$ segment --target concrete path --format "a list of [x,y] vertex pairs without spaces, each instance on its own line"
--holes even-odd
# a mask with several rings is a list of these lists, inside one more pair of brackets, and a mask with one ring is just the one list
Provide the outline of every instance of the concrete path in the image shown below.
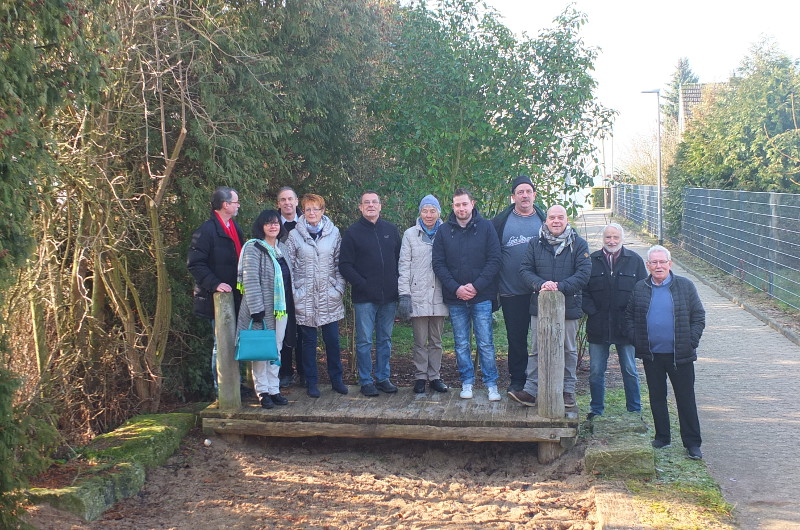
[[[760,320],[703,283],[679,264],[673,264],[673,271],[692,280],[697,287],[706,312],[706,328],[699,347],[696,367],[696,392],[704,443],[702,447],[710,472],[720,485],[727,501],[734,504],[738,525],[745,529],[800,529],[800,457],[797,444],[800,439],[800,404],[797,399],[800,380],[800,347]],[[609,216],[608,210],[586,211],[574,225],[586,237],[592,251],[600,248],[600,233]],[[648,245],[629,235],[627,245],[644,256]],[[678,433],[673,433],[673,442],[681,443]]]

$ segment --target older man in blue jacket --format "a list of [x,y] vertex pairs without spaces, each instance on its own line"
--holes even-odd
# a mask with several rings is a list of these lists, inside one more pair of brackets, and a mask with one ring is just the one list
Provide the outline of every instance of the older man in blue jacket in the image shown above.
[[497,234],[491,222],[480,216],[471,193],[460,187],[454,192],[452,212],[447,221],[439,230],[432,249],[432,264],[434,272],[441,282],[444,301],[448,306],[454,337],[456,357],[462,385],[460,398],[472,399],[475,375],[470,349],[470,326],[474,329],[481,370],[490,401],[499,401],[501,397],[497,389],[498,376],[492,330],[492,307],[497,295],[497,275],[501,266],[501,251]]
[[559,204],[548,209],[546,219],[538,238],[530,241],[526,255],[521,263],[520,272],[524,282],[533,289],[530,307],[532,335],[526,382],[523,390],[508,392],[511,398],[526,406],[535,406],[538,389],[538,337],[536,331],[538,324],[538,297],[540,291],[561,291],[565,297],[564,360],[564,404],[567,408],[576,406],[575,396],[577,363],[577,333],[582,312],[582,291],[589,279],[591,272],[591,263],[586,241],[577,234],[569,224],[566,209]]

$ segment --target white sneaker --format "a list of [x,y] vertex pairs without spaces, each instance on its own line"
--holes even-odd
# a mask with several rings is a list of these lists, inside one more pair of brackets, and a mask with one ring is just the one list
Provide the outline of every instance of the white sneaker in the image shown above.
[[489,401],[499,401],[501,400],[501,396],[496,386],[492,386],[488,387],[488,397]]
[[472,399],[473,397],[473,385],[471,384],[462,384],[462,389],[460,393],[460,398],[465,399]]

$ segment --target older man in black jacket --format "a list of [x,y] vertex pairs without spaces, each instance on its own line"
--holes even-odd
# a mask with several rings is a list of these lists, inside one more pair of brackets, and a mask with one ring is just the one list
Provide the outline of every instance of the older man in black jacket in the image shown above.
[[[212,193],[211,202],[212,211],[210,219],[204,222],[193,235],[187,258],[187,267],[195,280],[194,293],[194,312],[196,316],[211,320],[215,319],[213,296],[214,292],[232,292],[234,296],[235,309],[237,313],[242,296],[236,288],[238,261],[244,239],[243,233],[234,220],[239,210],[238,193],[231,187],[219,187]],[[217,351],[215,336],[211,362],[214,385],[217,389],[216,355]]]
[[[345,280],[351,284],[351,295],[355,312],[356,353],[361,394],[370,397],[378,396],[378,390],[387,393],[395,393],[398,389],[390,380],[390,363],[392,330],[398,302],[398,264],[401,245],[401,240],[398,228],[393,224],[380,218],[381,206],[380,198],[373,190],[362,193],[359,207],[362,217],[350,226],[343,235],[340,252],[339,269]],[[372,371],[373,366],[371,353],[373,330],[376,344],[374,382]]]
[[662,246],[656,245],[648,249],[646,266],[650,273],[648,278],[637,283],[626,309],[626,334],[634,345],[637,357],[642,358],[649,391],[649,397],[656,433],[651,445],[658,449],[671,446],[671,439],[666,380],[670,378],[677,406],[682,441],[690,459],[702,459],[701,445],[702,441],[694,391],[696,351],[705,326],[705,312],[694,285],[689,279],[672,274],[670,252]]
[[564,368],[564,403],[567,408],[576,406],[575,396],[577,363],[577,333],[582,310],[582,291],[590,276],[591,268],[587,243],[569,225],[566,208],[556,205],[548,209],[546,220],[538,238],[530,241],[526,255],[523,259],[520,269],[521,278],[533,289],[529,310],[531,315],[531,354],[528,360],[527,379],[523,390],[508,392],[511,398],[526,406],[535,406],[538,389],[538,339],[536,331],[538,324],[538,297],[540,291],[560,291],[565,295]]
[[592,270],[588,285],[583,290],[582,308],[587,315],[586,332],[589,345],[590,367],[589,383],[591,396],[590,409],[587,419],[603,414],[605,374],[609,355],[610,345],[614,344],[617,352],[626,398],[626,407],[629,412],[641,412],[641,404],[639,378],[636,366],[634,348],[625,334],[625,311],[635,284],[647,276],[644,262],[639,255],[623,246],[624,230],[618,223],[610,223],[604,227],[602,249],[591,253]]

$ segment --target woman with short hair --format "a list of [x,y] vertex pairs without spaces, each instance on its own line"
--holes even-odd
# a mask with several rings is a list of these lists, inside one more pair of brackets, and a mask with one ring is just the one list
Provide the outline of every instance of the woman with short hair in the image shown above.
[[[264,210],[253,223],[252,232],[253,239],[246,242],[243,246],[239,263],[238,279],[239,287],[242,292],[242,301],[237,322],[237,331],[249,328],[252,323],[254,329],[275,329],[277,351],[280,351],[287,325],[287,295],[286,288],[291,285],[290,270],[279,238],[283,229],[280,222],[280,213],[276,210]],[[252,361],[252,368],[255,390],[258,395],[262,408],[271,409],[275,405],[286,405],[289,401],[279,392],[279,364],[271,361]]]
[[341,239],[340,231],[325,214],[325,200],[317,194],[306,194],[301,199],[301,208],[303,213],[286,241],[287,255],[292,268],[293,288],[296,318],[302,337],[302,358],[307,387],[307,394],[313,398],[319,397],[316,349],[317,345],[317,328],[321,328],[325,347],[328,373],[333,390],[341,394],[348,394],[348,388],[344,383],[340,349],[338,321],[344,317],[343,294],[345,290],[345,282],[338,268]]

